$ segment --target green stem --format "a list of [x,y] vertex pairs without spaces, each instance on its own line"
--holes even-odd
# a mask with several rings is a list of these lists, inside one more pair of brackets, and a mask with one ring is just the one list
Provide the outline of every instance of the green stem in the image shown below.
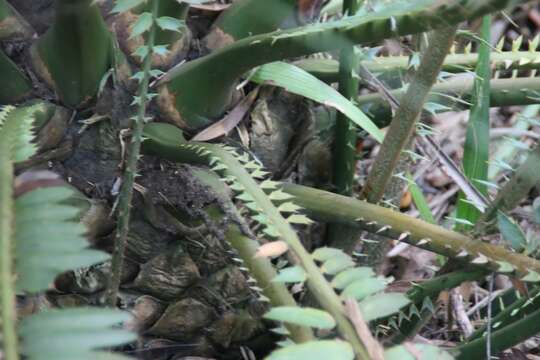
[[153,19],[153,24],[150,28],[146,45],[149,49],[143,65],[143,77],[140,81],[137,96],[139,100],[137,113],[133,128],[123,180],[118,200],[118,221],[115,239],[115,246],[112,261],[110,278],[106,293],[106,300],[108,305],[113,307],[116,306],[118,291],[120,285],[126,245],[129,228],[129,224],[134,181],[137,171],[137,163],[139,158],[142,139],[143,128],[146,121],[145,117],[148,100],[148,90],[153,50],[156,32],[156,26],[155,21],[159,3],[159,0],[154,0],[152,9]]
[[[335,133],[333,147],[333,183],[336,193],[349,196],[352,194],[353,182],[356,166],[356,127],[347,116],[338,111],[336,118]],[[353,72],[358,66],[358,60],[355,54],[355,46],[350,44],[343,48],[340,53],[339,72],[339,92],[346,98],[352,101],[356,96],[358,89],[358,79],[354,76]],[[327,232],[327,243],[351,253],[358,238],[358,230],[354,229],[347,229],[339,225],[329,224]],[[360,5],[360,1],[354,0],[345,0],[343,3],[343,13],[354,14],[358,11]]]
[[[271,281],[276,276],[276,272],[271,262],[265,258],[256,258],[255,255],[259,245],[257,242],[243,235],[238,226],[230,225],[227,229],[225,234],[226,238],[237,251],[239,256],[243,259],[244,265],[248,268],[250,273],[257,281],[258,286],[263,289],[263,294],[269,299],[272,306],[298,306],[296,302],[284,284]],[[306,327],[285,324],[291,335],[292,340],[298,343],[313,340],[313,335],[311,329]]]
[[[173,122],[187,128],[197,128],[207,125],[220,116],[229,104],[238,79],[252,68],[272,61],[347,47],[352,43],[365,44],[372,43],[386,38],[421,32],[476,18],[505,7],[510,0],[451,0],[442,2],[438,0],[420,0],[380,13],[373,13],[345,18],[337,21],[249,37],[238,41],[208,55],[171,70],[161,81],[159,104],[163,113]],[[225,68],[222,64],[232,64]]]
[[[502,52],[496,52],[491,55],[491,65],[494,70],[525,70],[540,69],[540,52],[536,51],[504,51]],[[310,58],[300,60],[294,63],[297,66],[326,82],[335,82],[339,81],[339,65],[338,61],[331,59],[323,59]],[[410,66],[410,57],[406,56],[396,56],[384,57],[380,56],[372,60],[364,60],[360,63],[367,68],[370,72],[378,74],[383,73],[390,73],[403,71],[407,71]],[[474,70],[478,62],[479,55],[475,53],[469,54],[451,54],[447,55],[442,67],[443,72],[458,73]]]
[[10,158],[11,151],[10,146],[11,142],[4,138],[4,136],[0,136],[0,307],[0,311],[2,327],[4,356],[6,360],[18,360],[18,342],[16,328],[16,312],[14,282],[15,276],[13,269],[13,264],[12,257],[14,253],[13,248],[14,225],[15,221],[14,216],[13,185],[13,165]]
[[[493,355],[520,343],[540,332],[540,310],[535,311],[526,317],[507,326],[497,331],[492,332],[491,337],[491,348]],[[452,350],[457,360],[480,359],[485,359],[486,353],[486,337],[482,337],[456,347]]]
[[[157,17],[165,16],[169,16],[181,20],[186,21],[189,9],[189,3],[180,2],[180,3],[175,0],[159,0],[159,6],[158,13]],[[156,32],[155,44],[172,44],[176,41],[180,39],[184,34],[179,32],[167,30],[163,30],[159,27]]]
[[[508,263],[515,271],[515,276],[522,277],[529,275],[526,280],[538,281],[532,272],[540,274],[540,261],[505,249],[502,247],[479,241],[475,241],[469,237],[389,209],[351,198],[304,186],[284,183],[282,186],[284,191],[295,196],[295,202],[302,207],[315,218],[324,221],[336,222],[348,225],[356,224],[363,227],[371,233],[376,233],[393,238],[398,238],[412,245],[450,257],[462,260],[485,270],[498,271],[503,263]],[[390,226],[381,232],[380,229],[384,226]]]
[[336,321],[338,331],[352,346],[359,359],[369,359],[368,353],[354,328],[345,315],[343,304],[340,299],[319,269],[310,254],[306,250],[295,232],[266,194],[253,179],[235,157],[221,147],[213,144],[189,142],[184,144],[181,139],[181,131],[173,125],[153,123],[145,127],[144,135],[147,139],[144,143],[144,151],[148,153],[175,161],[208,165],[213,157],[217,157],[225,169],[222,177],[230,176],[236,179],[243,187],[263,213],[269,218],[282,239],[287,243],[295,258],[308,275],[307,286],[322,307],[330,313]]
[[38,41],[35,48],[32,48],[32,56],[35,68],[45,80],[53,86],[64,103],[72,107],[77,107],[94,96],[97,92],[101,79],[110,66],[111,44],[110,34],[96,4],[91,0],[56,0],[55,4],[56,14],[54,23],[45,34]]
[[[420,65],[405,95],[401,101],[370,172],[365,185],[360,196],[365,198],[369,203],[377,203],[382,200],[403,152],[411,142],[419,116],[423,108],[429,92],[436,80],[445,57],[452,46],[457,28],[452,26],[435,31],[430,37],[429,44],[422,57]],[[375,242],[366,243],[363,251],[367,256],[367,265],[378,268],[384,259],[389,243],[380,238]],[[393,195],[398,192],[396,188],[399,184],[394,184]]]
[[464,282],[477,280],[489,274],[489,272],[482,270],[462,270],[438,276],[432,279],[422,282],[413,285],[412,289],[407,292],[407,295],[412,302],[417,304],[423,301],[424,297],[429,297],[434,300],[442,291],[454,288]]
[[[352,124],[350,119],[342,113],[338,112],[336,119],[333,155],[333,182],[337,193],[344,195],[351,195],[354,172],[355,172],[356,138],[355,126]],[[358,81],[357,77],[353,76],[353,72],[357,67],[357,59],[354,45],[350,44],[341,50],[340,55],[339,78],[339,92],[349,100],[353,100],[357,93],[358,85]],[[343,0],[343,12],[353,14],[357,12],[359,7],[359,1],[355,0]]]
[[[490,81],[491,92],[490,97],[490,103],[492,107],[537,104],[538,100],[537,92],[540,91],[540,77],[528,77],[526,78],[494,79]],[[446,82],[434,85],[427,101],[439,104],[448,107],[455,111],[468,109],[470,105],[468,102],[471,98],[474,82],[474,78],[465,78],[467,79],[450,80]],[[365,95],[357,97],[357,102],[366,113],[373,119],[375,119],[377,125],[381,127],[387,126],[392,118],[392,112],[389,104],[377,93]],[[390,90],[391,94],[398,99],[402,98],[404,93],[403,89]]]
[[430,38],[428,47],[423,55],[419,68],[400,103],[395,116],[386,135],[363,190],[362,195],[369,203],[377,203],[382,199],[387,185],[391,178],[396,165],[402,152],[414,133],[417,121],[429,93],[436,80],[445,57],[452,45],[457,28],[452,26],[434,32]]

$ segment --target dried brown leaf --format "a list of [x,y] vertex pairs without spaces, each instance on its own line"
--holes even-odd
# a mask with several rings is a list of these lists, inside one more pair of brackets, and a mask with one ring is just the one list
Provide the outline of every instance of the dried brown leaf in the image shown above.
[[60,186],[66,185],[59,175],[50,171],[46,170],[30,170],[23,173],[16,177],[14,183],[15,187],[14,192],[16,198],[24,194],[37,188]]
[[240,123],[250,108],[258,94],[259,87],[256,87],[243,99],[222,119],[203,130],[193,137],[192,141],[207,141],[226,135]]

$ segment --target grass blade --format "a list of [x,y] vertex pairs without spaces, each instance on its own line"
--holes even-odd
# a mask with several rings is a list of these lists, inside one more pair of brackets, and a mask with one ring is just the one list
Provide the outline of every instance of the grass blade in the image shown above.
[[317,102],[334,108],[348,117],[353,122],[372,136],[378,141],[381,142],[383,138],[383,134],[379,128],[357,107],[350,101],[330,86],[303,70],[293,65],[282,62],[274,62],[260,67],[249,80],[259,83],[267,83],[272,85],[281,87],[292,93],[303,96]]
[[[489,152],[489,119],[491,70],[490,65],[490,38],[491,16],[485,16],[482,21],[481,32],[480,36],[482,40],[479,45],[479,58],[476,70],[476,76],[472,100],[473,104],[470,113],[464,149],[463,161],[464,173],[474,184],[481,193],[486,194],[487,190],[486,185],[480,181],[487,181]],[[462,200],[466,197],[461,193],[459,194],[457,208],[457,218],[466,220],[474,224],[481,214],[473,205]],[[465,225],[459,225],[465,228],[469,227]]]

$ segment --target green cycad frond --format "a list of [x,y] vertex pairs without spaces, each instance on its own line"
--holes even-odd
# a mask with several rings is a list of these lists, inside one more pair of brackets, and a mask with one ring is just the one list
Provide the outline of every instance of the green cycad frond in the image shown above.
[[53,187],[36,189],[19,197],[15,203],[16,224],[15,239],[16,269],[19,275],[17,281],[17,289],[32,292],[41,291],[47,288],[57,275],[67,270],[90,265],[106,260],[108,255],[99,251],[88,249],[88,244],[83,235],[85,230],[82,224],[74,221],[80,209],[75,207],[62,204],[74,194],[70,189],[63,187]]
[[106,360],[124,360],[129,358],[122,355],[102,352],[93,349],[114,346],[135,340],[135,334],[119,328],[115,329],[111,327],[129,319],[129,314],[110,309],[86,308],[69,309],[45,311],[25,319],[21,324],[19,333],[23,337],[22,352],[30,360],[48,360],[52,359],[59,360],[93,360],[97,359]]
[[[0,313],[2,320],[3,344],[7,360],[18,359],[20,353],[30,360],[95,359],[115,360],[127,357],[93,349],[115,346],[134,340],[136,335],[125,330],[111,328],[129,318],[127,313],[104,309],[85,309],[53,310],[33,315],[27,318],[19,325],[16,320],[14,287],[18,290],[33,293],[46,290],[58,274],[69,270],[98,263],[108,258],[108,254],[89,249],[84,236],[85,228],[77,220],[79,209],[65,203],[74,193],[66,186],[42,187],[26,192],[14,199],[13,163],[29,159],[37,151],[33,142],[33,115],[39,107],[33,106],[18,108],[7,106],[0,109],[0,256]],[[22,345],[18,346],[18,338],[22,339]]]
[[[167,156],[172,160],[206,164],[235,192],[234,198],[249,210],[248,217],[259,224],[256,231],[259,237],[267,240],[266,245],[276,244],[275,239],[279,239],[287,245],[286,251],[299,263],[297,267],[284,268],[276,280],[291,283],[305,281],[307,286],[321,304],[324,310],[286,305],[274,307],[265,317],[274,320],[298,326],[331,329],[335,328],[349,342],[314,340],[305,344],[294,345],[287,341],[282,343],[282,349],[271,354],[271,359],[309,358],[318,359],[317,355],[340,351],[339,355],[335,353],[335,359],[349,359],[352,349],[362,358],[367,358],[363,345],[345,316],[342,301],[346,298],[356,302],[363,317],[368,321],[388,316],[397,312],[410,302],[404,294],[384,293],[388,280],[376,276],[367,268],[355,268],[355,263],[352,258],[341,250],[333,248],[319,248],[311,255],[303,248],[291,224],[309,225],[312,221],[301,213],[302,207],[295,203],[295,197],[282,190],[282,185],[265,178],[263,167],[246,152],[227,146],[179,141],[181,131],[169,125],[154,123],[145,126],[146,148],[149,152]],[[330,281],[328,277],[335,279],[336,283]]]

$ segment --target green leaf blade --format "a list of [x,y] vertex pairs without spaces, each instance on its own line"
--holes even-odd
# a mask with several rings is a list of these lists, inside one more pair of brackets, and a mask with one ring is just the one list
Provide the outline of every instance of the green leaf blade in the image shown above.
[[306,274],[302,267],[298,266],[294,266],[292,267],[288,267],[283,269],[279,271],[278,275],[272,279],[273,282],[290,283],[304,282],[307,278]]
[[[481,35],[482,40],[479,46],[479,50],[478,61],[476,69],[476,76],[473,88],[473,93],[472,106],[467,127],[466,138],[464,147],[463,162],[464,173],[476,186],[481,193],[486,194],[487,190],[485,183],[488,179],[489,155],[489,136],[490,120],[489,116],[491,87],[490,86],[491,75],[490,56],[491,49],[490,44],[491,15],[488,15],[483,18],[481,29]],[[466,198],[461,192],[457,204],[457,218],[464,219],[473,224],[475,224],[481,213],[475,206],[468,202],[462,201]],[[471,226],[462,224],[459,227],[466,229]]]
[[335,327],[336,323],[333,317],[325,311],[313,308],[303,308],[292,306],[281,306],[279,307],[275,307],[265,314],[264,318],[271,320],[285,322],[303,326],[311,327],[321,329],[331,329]]
[[259,83],[269,83],[275,86],[281,87],[294,94],[300,95],[325,105],[333,107],[347,116],[352,121],[371,135],[380,143],[383,138],[383,134],[379,128],[356,106],[331,87],[305,71],[293,65],[282,62],[274,62],[260,67],[249,80]]
[[156,22],[159,27],[163,30],[175,31],[176,32],[181,32],[181,29],[185,27],[185,22],[176,18],[167,16],[163,16],[156,19]]
[[397,312],[411,302],[404,294],[398,293],[381,293],[368,297],[359,303],[359,307],[365,321],[369,321],[391,315]]
[[148,12],[143,12],[145,13],[140,14],[131,31],[130,37],[129,38],[131,39],[138,36],[142,35],[142,34],[150,29],[153,23],[153,18],[152,14]]
[[502,236],[505,241],[507,241],[514,250],[519,251],[523,250],[527,244],[527,240],[525,234],[516,222],[502,212],[497,212],[497,224]]
[[360,301],[369,296],[385,289],[386,287],[386,283],[384,279],[372,277],[373,278],[367,278],[353,282],[344,289],[342,295],[343,298],[352,298],[358,301]]

